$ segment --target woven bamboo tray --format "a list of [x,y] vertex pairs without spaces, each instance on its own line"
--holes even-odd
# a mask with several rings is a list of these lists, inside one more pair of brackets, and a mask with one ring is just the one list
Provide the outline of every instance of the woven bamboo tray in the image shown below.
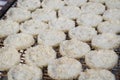
[[[119,47],[115,49],[115,51],[119,56],[119,60],[117,65],[111,70],[110,71],[115,75],[116,79],[116,80],[120,80],[120,47]],[[3,5],[1,10],[0,8],[0,18],[4,18],[4,15],[9,8],[14,5],[17,0],[5,0],[8,1],[6,5],[5,3],[4,7]],[[50,78],[47,73],[47,67],[44,67],[43,70],[43,80],[55,80],[51,78]],[[7,71],[0,71],[0,80],[7,80]],[[25,52],[24,54],[25,50],[23,50],[18,52],[22,53],[21,54],[21,62],[19,63],[24,64],[25,64],[24,56]],[[82,59],[78,60],[82,63],[83,69],[84,70],[88,68],[89,70],[89,68],[85,63],[85,61],[83,57]],[[59,47],[60,46],[54,48],[54,49],[57,53],[57,58],[61,57],[60,53],[59,52]],[[3,42],[5,38],[0,38],[0,48],[4,46],[3,43]],[[67,40],[71,39],[68,37],[68,33],[66,33],[66,37],[67,35],[66,40]],[[35,40],[36,42],[33,46],[37,45],[37,42],[35,37]],[[91,46],[91,45],[89,42],[88,44]],[[76,80],[78,79],[73,79]]]

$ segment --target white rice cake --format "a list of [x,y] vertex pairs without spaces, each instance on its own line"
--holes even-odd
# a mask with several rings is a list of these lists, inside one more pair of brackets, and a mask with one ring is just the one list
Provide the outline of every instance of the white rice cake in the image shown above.
[[8,20],[9,19],[10,19],[19,23],[23,22],[31,18],[31,13],[25,9],[19,8],[10,8],[7,13],[6,15]]
[[4,48],[0,48],[0,71],[6,71],[13,67],[15,65],[19,64],[20,60],[20,53],[18,53],[18,51],[13,47],[2,47]]
[[77,22],[79,25],[85,25],[93,27],[95,27],[100,23],[101,23],[103,18],[101,17],[103,16],[93,14],[91,13],[85,13],[87,14],[82,14],[82,15],[78,17]]
[[64,7],[64,2],[61,0],[43,0],[42,5],[43,8],[48,8],[54,10],[58,10],[63,7]]
[[99,14],[103,14],[105,10],[105,6],[103,4],[94,2],[87,2],[89,3],[85,3],[82,7],[81,5],[81,9],[82,13],[88,13]]
[[27,10],[32,11],[40,7],[41,3],[40,4],[40,0],[18,0],[17,3],[17,7],[22,8]]
[[112,33],[103,33],[105,34],[100,34],[94,37],[93,38],[91,43],[94,48],[101,49],[112,49],[118,47],[120,43],[120,36]]
[[100,23],[97,28],[98,32],[103,33],[116,33],[114,34],[119,33],[120,33],[120,22],[114,21],[106,21],[101,23]]
[[103,19],[105,20],[112,21],[118,21],[116,20],[120,21],[120,9],[108,9],[108,11],[107,9],[103,15]]
[[50,20],[50,24],[49,22],[50,29],[60,30],[66,32],[67,32],[71,29],[75,27],[75,22],[69,19],[67,19],[62,17],[57,18],[59,19],[55,19],[51,21]]
[[88,0],[64,0],[65,4],[67,4],[69,6],[73,6],[80,7],[80,6],[85,4],[87,1]]
[[40,20],[38,21],[48,22],[52,20],[58,18],[56,16],[56,12],[54,10],[48,9],[43,9],[45,8],[41,9],[37,9],[36,11],[32,12],[32,18],[35,19]]
[[105,5],[106,3],[107,8],[112,9],[116,9],[114,8],[120,9],[120,0],[106,0]]
[[18,50],[25,49],[29,47],[32,47],[30,46],[34,44],[34,40],[33,36],[25,33],[17,33],[19,34],[14,34],[7,37],[4,41],[4,46],[13,46]]
[[6,37],[12,34],[14,34],[18,32],[20,27],[19,28],[19,24],[11,20],[0,20],[0,38]]
[[26,57],[25,56],[26,64],[34,65],[43,68],[41,67],[47,66],[49,62],[50,62],[54,59],[56,58],[56,52],[52,49],[53,48],[48,46],[42,45],[37,45],[37,46],[29,48],[29,50],[28,48],[25,55]]
[[8,80],[42,80],[42,70],[38,68],[35,66],[29,66],[25,64],[20,64],[16,66],[13,67],[13,69],[12,67],[8,73]]
[[45,23],[38,20],[32,20],[34,19],[27,21],[21,24],[20,27],[21,32],[27,33],[33,35],[38,35],[40,31],[47,30],[48,28],[48,24]]
[[84,26],[79,26],[75,28],[74,28],[69,31],[69,37],[73,39],[77,39],[85,42],[91,41],[93,37],[97,35],[97,31],[93,28]]
[[94,51],[92,51],[87,54],[86,53],[85,60],[86,64],[91,68],[98,69],[112,69],[118,62],[118,55],[112,50],[97,50],[99,51],[96,50]]
[[[91,2],[105,3],[107,0],[89,0]],[[108,0],[109,1],[109,0]]]
[[66,57],[62,57],[62,58],[57,59],[50,62],[48,66],[48,74],[51,78],[59,80],[72,80],[72,79],[77,77],[82,70],[82,67],[80,62],[74,59]]
[[77,58],[78,59],[86,55],[90,50],[90,46],[88,44],[75,39],[71,39],[73,40],[69,40],[63,41],[60,45],[60,50],[59,50],[61,55],[64,56],[70,57],[73,58]]
[[87,71],[85,72],[80,73],[79,79],[77,80],[116,80],[114,74],[113,75],[110,71],[103,69],[102,70],[96,69],[98,70],[94,69],[87,69],[89,70],[85,70]]
[[70,19],[76,19],[81,15],[81,11],[78,7],[72,6],[66,6],[64,7],[63,7],[58,11],[59,17],[64,17]]
[[64,32],[56,30],[47,30],[45,31],[41,31],[38,36],[38,44],[42,44],[54,47],[59,45],[59,43],[65,40],[66,36],[64,33]]

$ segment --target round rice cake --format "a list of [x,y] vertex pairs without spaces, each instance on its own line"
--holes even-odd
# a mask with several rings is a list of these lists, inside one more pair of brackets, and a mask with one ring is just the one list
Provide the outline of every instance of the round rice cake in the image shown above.
[[88,0],[91,2],[103,3],[104,3],[108,0]]
[[31,18],[31,13],[25,9],[19,8],[10,8],[7,13],[7,15],[6,13],[7,19],[11,19],[11,20],[21,23],[19,22],[23,22]]
[[17,5],[17,7],[22,8],[27,10],[32,11],[40,7],[41,3],[40,4],[40,0],[18,0]]
[[63,56],[65,56],[73,58],[80,58],[86,55],[90,50],[90,46],[88,44],[75,39],[71,39],[73,40],[69,40],[63,41],[60,45],[60,54]]
[[67,32],[71,29],[75,27],[75,22],[69,19],[64,18],[60,17],[60,18],[50,21],[49,25],[50,27],[50,29],[60,30],[66,32]]
[[4,46],[13,46],[18,50],[25,49],[29,47],[34,44],[34,40],[33,36],[25,33],[17,33],[19,34],[14,34],[7,37],[4,41]]
[[102,69],[98,70],[100,69],[95,70],[97,69],[88,69],[84,72],[80,73],[79,79],[77,80],[116,80],[114,74],[113,74],[109,71],[104,69],[100,70]]
[[109,9],[105,11],[103,15],[103,19],[105,20],[112,21],[116,21],[116,20],[120,21],[120,9]]
[[35,66],[29,66],[25,64],[20,64],[16,66],[15,66],[9,70],[8,75],[8,80],[42,80],[42,70],[38,68]]
[[76,78],[82,70],[82,66],[80,62],[74,59],[66,57],[62,57],[58,59],[56,59],[54,60],[49,63],[48,68],[48,74],[51,78],[59,80],[68,80]]
[[93,14],[91,13],[84,13],[86,14],[82,14],[82,15],[78,17],[77,22],[79,25],[85,25],[93,27],[95,27],[100,23],[102,22],[102,16]]
[[13,67],[15,65],[19,64],[20,60],[20,55],[17,50],[13,47],[2,47],[4,48],[0,48],[0,71],[6,71]]
[[40,31],[42,31],[48,29],[48,24],[41,22],[37,20],[31,20],[27,21],[21,24],[20,28],[21,32],[27,33],[33,35],[38,35]]
[[99,51],[96,50],[94,51],[92,51],[85,55],[85,61],[87,65],[91,68],[98,69],[111,69],[117,64],[118,60],[118,55],[112,50],[97,50]]
[[64,0],[65,4],[67,4],[69,6],[74,6],[79,7],[87,2],[87,0]]
[[43,0],[42,4],[43,8],[48,8],[54,10],[58,10],[64,6],[64,2],[61,0]]
[[19,24],[13,21],[9,20],[0,20],[0,38],[6,37],[12,34],[14,34],[18,32],[19,30]]
[[93,2],[87,2],[89,3],[85,3],[82,7],[81,5],[81,9],[82,13],[88,13],[99,14],[103,14],[105,10],[105,6],[101,3]]
[[52,49],[53,48],[48,46],[42,45],[37,45],[37,46],[29,48],[29,50],[28,48],[25,55],[26,57],[25,58],[26,64],[28,64],[32,65],[32,64],[42,68],[42,67],[47,66],[49,62],[50,62],[54,59],[56,58],[56,52]]
[[40,20],[38,21],[48,22],[52,20],[58,18],[56,16],[56,12],[54,10],[48,9],[44,8],[46,9],[38,9],[32,13],[32,18],[35,19]]
[[120,36],[112,33],[102,33],[104,34],[100,34],[94,37],[93,38],[91,43],[94,48],[101,49],[112,49],[118,47],[120,43]]
[[120,0],[106,0],[105,5],[106,3],[107,8],[111,9],[114,8],[120,9]]
[[56,30],[48,30],[44,31],[41,31],[38,36],[38,44],[42,44],[54,47],[58,46],[60,42],[64,41],[66,37],[66,34],[65,36],[64,32]]
[[73,39],[77,39],[85,42],[91,41],[92,38],[97,35],[97,31],[93,28],[84,26],[79,26],[75,28],[74,28],[69,31],[69,37]]
[[76,19],[81,15],[81,11],[78,7],[72,6],[65,6],[61,8],[58,12],[59,17],[63,17],[71,19]]
[[100,23],[97,28],[98,32],[103,33],[117,33],[115,34],[120,33],[120,22],[114,21],[106,21],[101,23]]

